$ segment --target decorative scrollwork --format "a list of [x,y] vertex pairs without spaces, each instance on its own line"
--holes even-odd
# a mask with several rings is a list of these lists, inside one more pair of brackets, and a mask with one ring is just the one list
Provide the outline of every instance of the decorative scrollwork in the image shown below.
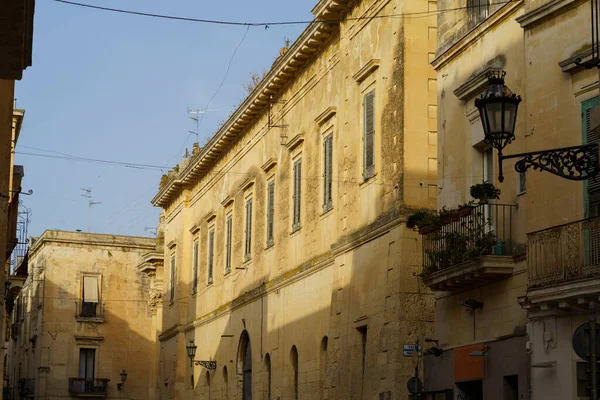
[[194,364],[197,365],[203,366],[205,368],[211,370],[216,370],[217,365],[216,362],[217,361],[199,361],[193,360]]
[[501,157],[504,159],[511,158],[521,158],[515,165],[516,172],[524,172],[531,168],[546,171],[558,176],[571,180],[584,180],[596,177],[600,171],[598,145],[593,144],[586,145],[547,150],[536,152],[518,154]]

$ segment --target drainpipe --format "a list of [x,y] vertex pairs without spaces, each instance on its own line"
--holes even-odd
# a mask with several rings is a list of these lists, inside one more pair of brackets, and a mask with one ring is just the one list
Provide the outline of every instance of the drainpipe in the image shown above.
[[597,339],[596,321],[595,304],[594,302],[590,302],[588,307],[589,313],[590,339],[590,356],[591,378],[592,387],[591,394],[591,400],[598,400],[598,396],[597,361],[597,351],[596,347]]

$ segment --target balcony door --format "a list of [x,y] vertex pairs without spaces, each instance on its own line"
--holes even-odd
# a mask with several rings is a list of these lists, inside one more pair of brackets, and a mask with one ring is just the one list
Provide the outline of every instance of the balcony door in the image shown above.
[[[600,231],[595,223],[583,223],[583,235],[585,246],[584,267],[583,274],[586,275],[597,273],[600,265]],[[584,180],[584,218],[591,218],[600,216],[600,179],[594,180]],[[586,144],[600,143],[598,136],[594,133],[590,118],[591,109],[599,105],[599,98],[595,97],[582,103],[582,125],[583,143]]]
[[91,391],[93,384],[95,376],[95,357],[96,349],[82,348],[80,349],[79,364],[79,378],[81,378],[81,381],[79,381],[79,391],[83,393]]

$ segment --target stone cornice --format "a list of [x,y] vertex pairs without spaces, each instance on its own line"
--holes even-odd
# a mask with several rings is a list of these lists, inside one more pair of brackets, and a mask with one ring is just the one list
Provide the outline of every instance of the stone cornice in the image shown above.
[[443,67],[469,47],[476,41],[498,25],[506,20],[516,12],[523,6],[524,2],[523,0],[518,0],[509,2],[499,9],[485,20],[467,33],[441,54],[437,54],[437,56],[431,63],[432,67],[437,71]]
[[468,80],[453,91],[454,95],[460,100],[465,100],[469,99],[483,91],[482,89],[486,86],[488,81],[487,77],[487,73],[491,71],[498,71],[502,69],[503,65],[501,66],[488,66],[481,71],[477,73],[470,78]]
[[378,59],[372,59],[356,72],[352,77],[357,83],[361,83],[363,81],[373,72],[377,69],[378,69],[380,64],[380,60]]
[[547,3],[524,14],[516,19],[516,20],[523,28],[528,29],[540,24],[584,3],[590,1],[584,0],[552,0]]
[[277,160],[274,158],[269,158],[261,167],[261,169],[266,173],[277,165]]
[[286,144],[286,148],[290,151],[291,151],[304,142],[304,134],[299,134],[295,136]]
[[330,119],[335,115],[337,111],[336,107],[330,106],[332,107],[329,107],[316,118],[315,117],[315,121],[318,125],[322,125]]
[[587,61],[591,60],[592,50],[591,45],[590,48],[574,55],[558,63],[559,66],[563,72],[574,73],[586,68],[583,64]]
[[[276,98],[296,77],[297,73],[303,69],[327,43],[333,32],[338,29],[340,21],[335,17],[342,14],[349,0],[324,0],[314,9],[319,19],[315,23],[311,23],[289,49],[283,54],[256,88],[246,99],[200,151],[179,174],[178,178],[166,183],[152,200],[152,204],[163,208],[168,206],[182,188],[197,182],[199,178],[203,177],[224,152],[228,150],[238,137],[244,134],[246,129],[267,109],[271,97]],[[326,21],[327,18],[334,22]]]

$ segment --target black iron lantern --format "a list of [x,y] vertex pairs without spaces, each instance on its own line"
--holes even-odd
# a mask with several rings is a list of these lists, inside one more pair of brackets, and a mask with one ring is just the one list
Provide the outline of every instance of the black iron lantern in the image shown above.
[[127,378],[128,374],[126,370],[124,369],[123,369],[120,374],[121,383],[117,384],[117,389],[120,390],[124,387],[124,384]]
[[186,346],[187,354],[191,361],[194,359],[197,347],[194,343],[194,340],[190,340],[189,344],[190,345]]
[[501,183],[504,180],[502,166],[503,159],[519,158],[515,165],[515,171],[522,173],[530,168],[546,171],[569,180],[583,180],[595,177],[600,171],[598,151],[598,144],[582,145],[532,152],[508,155],[503,155],[503,149],[515,139],[514,134],[519,103],[522,101],[521,96],[515,94],[504,84],[505,71],[492,71],[487,74],[489,86],[483,94],[475,100],[475,105],[479,111],[483,127],[486,142],[498,151],[498,179]]
[[483,126],[486,141],[494,148],[500,151],[508,144],[515,140],[514,132],[518,106],[522,99],[519,95],[515,95],[504,83],[505,71],[492,71],[487,74],[489,85],[487,89],[482,96],[475,100],[475,106],[478,108]]

